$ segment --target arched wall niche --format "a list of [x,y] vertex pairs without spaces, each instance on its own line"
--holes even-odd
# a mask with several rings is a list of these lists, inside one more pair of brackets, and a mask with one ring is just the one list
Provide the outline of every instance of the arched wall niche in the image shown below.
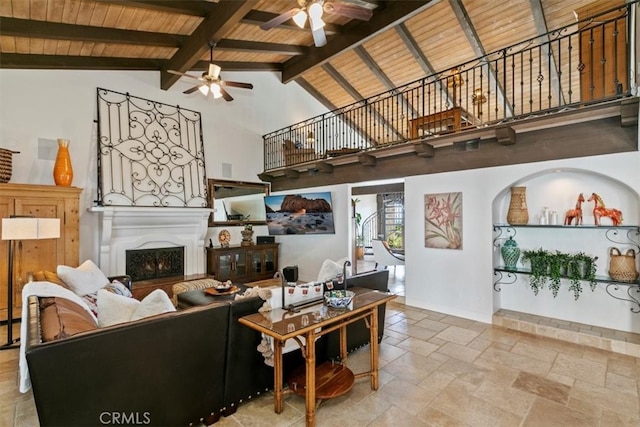
[[[629,301],[627,294],[628,286],[607,287],[607,283],[598,283],[593,292],[587,282],[582,282],[583,291],[577,301],[570,290],[568,281],[563,280],[558,294],[555,298],[547,287],[535,295],[529,285],[529,275],[517,274],[513,282],[499,286],[500,291],[493,290],[493,312],[503,309],[640,334],[640,305]],[[510,187],[515,186],[526,186],[529,225],[539,225],[540,213],[544,206],[558,213],[558,225],[562,224],[567,210],[575,208],[578,194],[583,193],[586,201],[593,192],[600,195],[608,208],[616,208],[623,212],[623,226],[636,226],[640,225],[640,194],[626,183],[594,171],[576,168],[546,169],[515,180],[496,195],[492,203],[492,224],[507,224],[506,217],[510,201]],[[498,237],[493,247],[493,266],[504,264],[499,250],[507,235],[513,235],[521,251],[540,249],[570,253],[582,252],[598,258],[596,275],[608,276],[610,257],[610,248],[616,247],[622,250],[632,248],[638,251],[638,239],[635,229],[623,229],[616,236],[617,241],[611,241],[607,236],[607,230],[611,230],[612,222],[609,218],[601,218],[601,227],[566,228],[544,227],[514,227],[506,235],[507,226],[494,233],[494,238]],[[582,206],[584,226],[594,226],[593,202],[584,202]],[[519,267],[528,267],[520,258]],[[608,291],[618,295],[620,299],[612,297]],[[635,243],[628,239],[630,233]]]
[[[497,194],[493,202],[492,209],[493,223],[507,224],[506,217],[510,201],[510,188],[516,186],[526,186],[527,204],[529,215],[529,224],[539,224],[539,213],[545,207],[558,213],[559,223],[563,222],[566,211],[575,208],[578,195],[582,192],[586,200],[594,192],[601,196],[608,208],[612,207],[623,211],[624,224],[640,225],[640,195],[626,183],[594,171],[571,168],[555,168],[541,171],[524,177],[514,182]],[[582,206],[584,225],[594,225],[593,210],[594,202],[585,202]],[[612,225],[609,218],[603,218],[602,225]]]

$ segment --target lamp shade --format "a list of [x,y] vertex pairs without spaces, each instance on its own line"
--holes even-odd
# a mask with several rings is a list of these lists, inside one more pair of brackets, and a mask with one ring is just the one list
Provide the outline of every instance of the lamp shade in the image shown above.
[[52,239],[60,237],[60,218],[40,218],[18,217],[12,218],[2,218],[2,229],[1,240],[27,240]]

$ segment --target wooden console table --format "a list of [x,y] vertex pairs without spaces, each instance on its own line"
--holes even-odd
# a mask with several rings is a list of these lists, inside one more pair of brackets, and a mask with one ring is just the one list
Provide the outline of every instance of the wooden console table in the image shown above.
[[[320,397],[334,397],[347,392],[352,388],[354,378],[370,376],[371,390],[378,390],[378,307],[394,299],[396,295],[362,288],[351,288],[356,294],[352,303],[352,308],[344,309],[334,309],[318,303],[292,314],[283,309],[277,309],[264,313],[256,313],[240,318],[239,322],[274,339],[274,411],[280,414],[283,410],[282,350],[287,339],[294,339],[302,349],[305,359],[305,367],[304,384],[301,376],[292,380],[297,383],[296,392],[305,396],[306,410],[306,426],[315,426],[316,399]],[[364,319],[370,331],[370,371],[353,375],[344,364],[347,356],[346,345],[346,325]],[[333,365],[329,362],[316,367],[315,342],[317,338],[336,330],[340,330],[340,354],[342,365]],[[317,385],[322,389],[317,395]],[[300,337],[306,338],[304,344]]]

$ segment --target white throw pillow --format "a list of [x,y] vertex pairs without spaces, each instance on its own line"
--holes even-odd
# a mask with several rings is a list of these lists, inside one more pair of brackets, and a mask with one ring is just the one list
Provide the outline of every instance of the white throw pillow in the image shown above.
[[103,289],[97,290],[97,312],[98,326],[103,327],[110,326],[115,324],[128,322],[140,304],[139,300],[115,294]]
[[108,278],[104,274],[91,260],[87,260],[76,268],[63,265],[57,266],[57,274],[77,296],[82,296],[93,293],[104,287],[110,283]]
[[131,317],[130,320],[135,320],[168,312],[176,311],[176,309],[165,291],[160,289],[156,289],[146,296],[140,303]]
[[[344,267],[344,262],[348,260],[348,258],[344,258],[337,261],[335,261],[328,259],[325,260],[322,265],[318,275],[317,281],[322,282],[336,278],[338,274],[343,273]],[[350,268],[347,268],[347,277],[350,276]]]
[[104,327],[127,322],[176,310],[165,291],[158,289],[154,290],[141,301],[131,298],[115,294],[111,292],[102,289],[97,292],[97,310],[98,326]]

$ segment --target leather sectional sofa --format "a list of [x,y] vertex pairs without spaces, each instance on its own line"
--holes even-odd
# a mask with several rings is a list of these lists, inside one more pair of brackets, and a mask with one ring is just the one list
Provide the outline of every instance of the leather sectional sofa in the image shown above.
[[[25,351],[39,420],[42,426],[81,426],[106,424],[164,426],[212,424],[221,416],[233,413],[241,403],[273,388],[273,368],[267,366],[256,348],[262,339],[260,334],[240,324],[237,318],[256,312],[264,302],[257,297],[217,303],[177,311],[118,325],[84,331],[71,336],[43,342],[42,310],[56,301],[32,296],[29,300]],[[380,271],[372,274],[349,278],[347,284],[387,291],[388,271]],[[349,351],[368,343],[369,335],[363,321],[349,326],[348,347]],[[336,356],[337,332],[318,342],[318,363]],[[299,350],[285,355],[285,376],[303,362]],[[380,308],[380,339],[384,326],[384,307]],[[69,314],[68,305],[57,309],[56,313]],[[63,328],[71,321],[60,318],[58,327]]]

